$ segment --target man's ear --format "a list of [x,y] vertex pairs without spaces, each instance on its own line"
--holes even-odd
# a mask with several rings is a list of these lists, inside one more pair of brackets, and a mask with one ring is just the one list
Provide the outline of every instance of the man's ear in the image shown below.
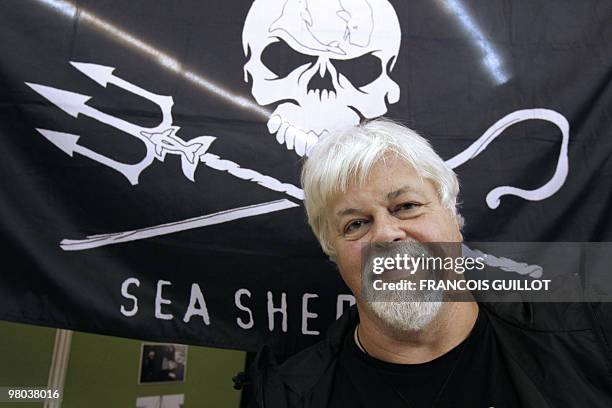
[[462,231],[465,225],[465,220],[463,216],[457,212],[455,214],[455,218],[458,228],[460,232]]
[[464,242],[464,238],[462,232],[464,225],[464,219],[459,213],[455,213],[454,216],[455,222],[458,229],[459,234],[460,238],[460,242]]

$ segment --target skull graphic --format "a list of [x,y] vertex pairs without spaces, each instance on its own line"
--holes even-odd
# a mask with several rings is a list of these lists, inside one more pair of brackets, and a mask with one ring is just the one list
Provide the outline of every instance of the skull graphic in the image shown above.
[[388,76],[397,60],[401,39],[401,32],[398,18],[391,4],[386,0],[255,0],[246,18],[243,31],[243,46],[247,61],[244,67],[245,81],[252,81],[252,94],[259,105],[278,104],[268,122],[269,133],[276,134],[277,141],[302,156],[327,132],[341,126],[358,124],[361,118],[373,118],[387,113],[387,104],[397,103],[400,95],[399,85]]

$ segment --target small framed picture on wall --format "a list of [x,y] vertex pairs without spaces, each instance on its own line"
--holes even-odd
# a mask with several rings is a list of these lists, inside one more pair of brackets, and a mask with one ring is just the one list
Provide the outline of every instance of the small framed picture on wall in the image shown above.
[[154,383],[184,382],[185,378],[187,362],[187,346],[183,345],[166,343],[142,343],[141,352],[139,378],[139,384]]

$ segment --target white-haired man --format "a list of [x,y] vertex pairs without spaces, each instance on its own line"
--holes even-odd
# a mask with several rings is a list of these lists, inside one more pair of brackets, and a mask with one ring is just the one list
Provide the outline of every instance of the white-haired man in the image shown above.
[[370,302],[362,292],[362,252],[364,245],[375,243],[401,243],[462,242],[462,219],[457,210],[458,181],[454,173],[434,151],[426,140],[411,130],[387,120],[379,119],[335,133],[321,140],[310,152],[302,176],[308,220],[325,253],[335,262],[343,279],[355,295],[356,305],[330,328],[324,340],[277,366],[267,348],[260,352],[250,370],[255,405],[261,407],[543,407],[612,406],[612,366],[609,324],[599,314],[603,309],[587,304],[505,304],[479,304],[475,301],[453,302],[414,301],[396,302]]

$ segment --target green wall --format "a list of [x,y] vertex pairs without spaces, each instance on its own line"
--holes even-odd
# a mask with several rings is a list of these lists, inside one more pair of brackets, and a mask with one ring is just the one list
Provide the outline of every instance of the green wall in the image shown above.
[[[243,369],[245,353],[241,352],[188,346],[185,383],[171,384],[138,384],[138,376],[142,341],[74,332],[64,391],[63,408],[135,407],[136,397],[175,394],[185,394],[184,408],[229,407],[235,408],[239,406],[240,392],[233,389],[231,378],[235,373]],[[0,322],[0,346],[3,368],[0,372],[0,386],[46,386],[55,337],[55,329],[4,322]],[[42,403],[18,403],[18,408],[42,407]],[[8,408],[9,404],[3,403],[0,408]]]
[[[55,329],[10,323],[0,321],[0,356],[1,354],[0,386],[14,386],[28,387],[39,386],[46,387],[48,379],[55,337]],[[12,405],[22,408],[42,407],[42,403],[20,403],[16,404],[0,403],[0,407],[7,408]]]

